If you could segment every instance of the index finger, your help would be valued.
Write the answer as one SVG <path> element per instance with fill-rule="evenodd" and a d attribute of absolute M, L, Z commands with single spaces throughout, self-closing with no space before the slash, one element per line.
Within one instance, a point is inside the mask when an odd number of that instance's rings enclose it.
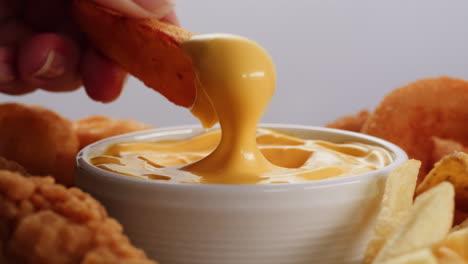
<path fill-rule="evenodd" d="M 173 9 L 175 4 L 174 0 L 93 0 L 97 3 L 101 5 L 117 11 L 131 17 L 142 18 L 146 18 L 150 17 L 154 18 L 161 19 L 167 16 Z"/>

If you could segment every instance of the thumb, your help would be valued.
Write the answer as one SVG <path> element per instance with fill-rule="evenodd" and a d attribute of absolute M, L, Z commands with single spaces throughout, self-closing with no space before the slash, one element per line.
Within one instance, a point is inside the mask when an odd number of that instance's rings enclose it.
<path fill-rule="evenodd" d="M 173 13 L 173 9 L 175 4 L 175 0 L 93 0 L 101 5 L 117 11 L 131 17 L 142 18 L 146 18 L 150 17 L 158 19 L 162 19 Z"/>

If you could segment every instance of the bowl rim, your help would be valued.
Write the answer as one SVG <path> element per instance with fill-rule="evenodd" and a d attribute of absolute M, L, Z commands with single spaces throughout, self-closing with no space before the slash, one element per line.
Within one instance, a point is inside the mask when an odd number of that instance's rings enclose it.
<path fill-rule="evenodd" d="M 138 137 L 145 140 L 145 135 L 149 139 L 175 131 L 185 130 L 189 133 L 194 133 L 193 129 L 201 129 L 201 125 L 189 125 L 164 127 L 118 135 L 101 140 L 91 144 L 80 150 L 76 157 L 76 171 L 83 170 L 94 175 L 94 177 L 98 177 L 114 183 L 131 184 L 136 187 L 146 189 L 163 188 L 167 190 L 171 189 L 179 191 L 190 190 L 226 192 L 251 191 L 257 192 L 262 191 L 270 192 L 303 189 L 312 189 L 344 185 L 369 180 L 373 177 L 384 171 L 391 171 L 402 163 L 408 159 L 406 152 L 396 145 L 383 139 L 360 133 L 344 130 L 315 126 L 274 123 L 261 123 L 256 127 L 261 128 L 273 129 L 277 128 L 282 129 L 312 130 L 320 132 L 326 132 L 354 137 L 362 141 L 369 141 L 383 147 L 392 153 L 394 157 L 394 161 L 386 166 L 376 170 L 360 174 L 343 177 L 338 177 L 320 180 L 291 183 L 263 184 L 210 184 L 188 183 L 169 183 L 130 177 L 98 168 L 91 164 L 87 158 L 94 147 L 98 146 Z M 78 177 L 78 173 L 75 173 L 75 177 Z"/>

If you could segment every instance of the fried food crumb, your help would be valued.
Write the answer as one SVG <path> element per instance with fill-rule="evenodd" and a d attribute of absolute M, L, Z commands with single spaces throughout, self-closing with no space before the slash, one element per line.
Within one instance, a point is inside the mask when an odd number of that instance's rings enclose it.
<path fill-rule="evenodd" d="M 25 177 L 15 171 L 0 170 L 0 241 L 1 251 L 10 263 L 41 264 L 71 264 L 75 263 L 94 264 L 120 263 L 127 264 L 155 264 L 156 262 L 148 259 L 143 251 L 132 246 L 124 234 L 121 226 L 116 220 L 109 218 L 103 206 L 89 195 L 76 188 L 67 188 L 54 182 L 53 177 Z"/>

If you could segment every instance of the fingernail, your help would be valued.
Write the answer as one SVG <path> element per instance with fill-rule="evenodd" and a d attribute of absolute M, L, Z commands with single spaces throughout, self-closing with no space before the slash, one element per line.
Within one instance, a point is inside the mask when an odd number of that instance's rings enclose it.
<path fill-rule="evenodd" d="M 33 77 L 49 79 L 55 78 L 61 76 L 65 71 L 64 63 L 65 61 L 64 57 L 53 50 L 51 50 L 47 56 L 47 57 L 44 63 L 40 69 L 33 74 Z"/>
<path fill-rule="evenodd" d="M 0 84 L 5 84 L 13 81 L 16 79 L 14 71 L 12 65 L 11 65 L 7 63 L 0 63 Z"/>
<path fill-rule="evenodd" d="M 167 15 L 174 7 L 175 5 L 175 1 L 173 0 L 153 1 L 155 0 L 134 0 L 135 3 L 152 14 L 152 16 L 158 19 L 160 19 Z"/>

